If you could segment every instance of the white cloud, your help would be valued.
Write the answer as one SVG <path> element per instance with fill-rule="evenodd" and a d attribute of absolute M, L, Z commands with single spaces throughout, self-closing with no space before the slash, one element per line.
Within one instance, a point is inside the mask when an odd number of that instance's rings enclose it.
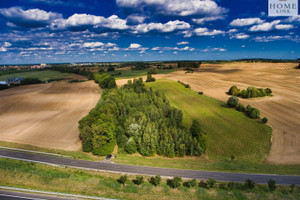
<path fill-rule="evenodd" d="M 1 48 L 0 46 L 0 52 L 6 52 L 8 50 L 6 48 L 2 46 Z"/>
<path fill-rule="evenodd" d="M 233 33 L 239 31 L 236 29 L 231 29 L 226 33 Z"/>
<path fill-rule="evenodd" d="M 216 51 L 223 52 L 227 51 L 227 49 L 221 48 L 209 48 L 205 49 L 199 51 L 206 52 L 212 52 Z"/>
<path fill-rule="evenodd" d="M 104 43 L 100 42 L 86 42 L 88 43 L 84 43 L 83 46 L 84 47 L 88 48 L 92 48 L 99 47 L 104 45 Z"/>
<path fill-rule="evenodd" d="M 269 42 L 281 40 L 288 40 L 296 42 L 300 42 L 300 40 L 299 36 L 295 36 L 293 37 L 289 35 L 284 35 L 286 36 L 257 36 L 256 38 L 252 39 L 257 42 Z"/>
<path fill-rule="evenodd" d="M 132 14 L 134 15 L 129 15 L 126 19 L 127 23 L 132 24 L 139 24 L 143 23 L 146 18 L 145 16 L 138 15 Z"/>
<path fill-rule="evenodd" d="M 183 42 L 178 42 L 177 45 L 185 45 L 190 43 L 187 41 L 181 41 Z"/>
<path fill-rule="evenodd" d="M 170 21 L 164 24 L 160 23 L 154 23 L 144 24 L 140 24 L 134 27 L 133 28 L 133 33 L 139 34 L 143 33 L 147 33 L 151 31 L 154 31 L 166 33 L 172 32 L 178 30 L 183 30 L 188 29 L 191 27 L 189 23 L 182 21 L 176 20 L 174 21 Z"/>
<path fill-rule="evenodd" d="M 222 16 L 214 16 L 212 17 L 197 18 L 193 18 L 192 21 L 197 24 L 204 24 L 206 22 L 220 20 L 224 19 L 224 17 Z"/>
<path fill-rule="evenodd" d="M 10 47 L 11 45 L 11 43 L 9 42 L 4 42 L 4 47 Z"/>
<path fill-rule="evenodd" d="M 194 34 L 198 36 L 212 36 L 222 34 L 226 33 L 225 32 L 220 30 L 209 30 L 205 27 L 206 28 L 198 28 L 193 31 Z"/>
<path fill-rule="evenodd" d="M 57 13 L 49 12 L 43 11 L 45 10 L 35 9 L 23 10 L 22 8 L 18 7 L 12 7 L 10 8 L 6 8 L 0 9 L 0 15 L 4 17 L 10 24 L 17 26 L 28 27 L 28 28 L 43 27 L 49 24 L 54 20 L 57 19 L 62 18 L 62 15 Z"/>
<path fill-rule="evenodd" d="M 231 38 L 240 39 L 246 39 L 250 37 L 251 36 L 243 33 L 239 33 L 234 35 L 230 38 L 233 39 Z"/>
<path fill-rule="evenodd" d="M 249 31 L 253 32 L 257 32 L 261 31 L 265 32 L 270 31 L 275 29 L 280 30 L 288 30 L 292 28 L 294 28 L 294 26 L 293 25 L 285 24 L 278 24 L 282 21 L 278 20 L 275 20 L 271 22 L 267 22 L 259 25 L 251 26 L 253 27 L 249 28 Z"/>
<path fill-rule="evenodd" d="M 247 26 L 255 24 L 260 24 L 264 22 L 264 20 L 262 20 L 259 18 L 243 18 L 241 19 L 240 18 L 233 20 L 230 24 L 230 26 L 235 26 L 239 27 L 243 26 Z"/>
<path fill-rule="evenodd" d="M 150 50 L 155 51 L 175 51 L 173 50 L 178 51 L 195 51 L 196 49 L 192 47 L 186 46 L 181 48 L 175 47 L 154 47 Z"/>
<path fill-rule="evenodd" d="M 212 0 L 116 0 L 118 6 L 123 8 L 132 9 L 132 12 L 142 12 L 146 8 L 151 11 L 158 14 L 162 15 L 175 16 L 181 16 L 204 15 L 219 15 L 226 12 L 226 9 L 222 8 L 223 7 L 218 6 L 216 2 Z"/>
<path fill-rule="evenodd" d="M 283 21 L 288 22 L 300 22 L 300 15 L 296 15 L 298 16 L 293 16 L 289 17 L 285 20 Z"/>
<path fill-rule="evenodd" d="M 143 46 L 137 43 L 131 43 L 129 47 L 131 49 L 138 49 L 142 47 Z"/>

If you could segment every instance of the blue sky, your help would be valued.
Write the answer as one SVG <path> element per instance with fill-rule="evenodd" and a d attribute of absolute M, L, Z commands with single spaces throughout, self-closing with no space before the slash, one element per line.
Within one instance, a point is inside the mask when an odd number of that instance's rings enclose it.
<path fill-rule="evenodd" d="M 218 0 L 82 0 L 9 0 L 0 2 L 0 64 L 50 63 L 71 62 L 97 62 L 130 61 L 175 60 L 205 60 L 251 58 L 295 59 L 300 57 L 300 16 L 288 17 L 269 17 L 267 1 L 263 0 L 224 1 Z"/>

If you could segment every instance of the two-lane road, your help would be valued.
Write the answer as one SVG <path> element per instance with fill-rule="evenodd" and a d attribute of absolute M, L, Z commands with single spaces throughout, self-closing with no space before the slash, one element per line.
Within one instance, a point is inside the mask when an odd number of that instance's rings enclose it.
<path fill-rule="evenodd" d="M 42 155 L 26 153 L 22 152 L 12 151 L 0 149 L 0 157 L 4 157 L 14 159 L 24 160 L 28 161 L 46 163 L 44 164 L 60 165 L 72 167 L 89 169 L 96 170 L 106 171 L 118 173 L 138 174 L 145 175 L 158 175 L 167 177 L 171 177 L 178 176 L 183 178 L 198 179 L 204 179 L 213 178 L 220 181 L 225 181 L 244 182 L 247 178 L 253 179 L 256 183 L 260 183 L 265 184 L 271 179 L 275 180 L 279 184 L 289 185 L 292 184 L 300 185 L 300 176 L 282 175 L 257 174 L 237 173 L 218 172 L 193 170 L 175 169 L 165 168 L 149 167 L 108 163 L 92 161 L 78 160 L 59 157 L 53 157 Z"/>

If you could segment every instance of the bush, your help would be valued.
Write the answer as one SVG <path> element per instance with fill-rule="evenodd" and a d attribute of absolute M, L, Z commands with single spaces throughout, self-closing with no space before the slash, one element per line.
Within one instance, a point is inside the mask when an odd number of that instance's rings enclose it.
<path fill-rule="evenodd" d="M 198 93 L 199 95 L 203 95 L 203 91 L 199 91 Z"/>
<path fill-rule="evenodd" d="M 154 77 L 153 78 L 151 74 L 148 74 L 147 77 L 146 82 L 154 82 L 156 79 Z"/>
<path fill-rule="evenodd" d="M 149 179 L 149 183 L 155 186 L 158 186 L 159 185 L 161 181 L 161 177 L 158 175 L 154 176 L 156 177 L 152 177 Z"/>
<path fill-rule="evenodd" d="M 260 118 L 260 113 L 258 109 L 254 108 L 253 108 L 249 115 L 249 117 L 253 119 L 257 119 Z"/>
<path fill-rule="evenodd" d="M 196 179 L 192 179 L 194 180 L 189 180 L 184 182 L 183 185 L 184 186 L 188 188 L 193 187 L 195 187 L 197 182 L 196 183 Z"/>
<path fill-rule="evenodd" d="M 290 192 L 294 192 L 294 190 L 296 186 L 295 184 L 291 184 L 289 187 L 290 187 Z"/>
<path fill-rule="evenodd" d="M 235 96 L 238 96 L 240 91 L 239 90 L 237 87 L 238 86 L 232 86 L 227 93 L 227 94 Z"/>
<path fill-rule="evenodd" d="M 276 181 L 271 179 L 271 180 L 268 181 L 268 186 L 271 192 L 275 191 L 277 187 L 276 185 Z"/>
<path fill-rule="evenodd" d="M 208 186 L 208 187 L 213 188 L 215 186 L 216 182 L 216 180 L 212 178 L 209 178 L 207 182 Z"/>
<path fill-rule="evenodd" d="M 243 104 L 239 103 L 238 102 L 236 109 L 241 112 L 245 112 L 245 108 Z"/>
<path fill-rule="evenodd" d="M 208 188 L 208 186 L 207 182 L 206 182 L 202 180 L 202 181 L 199 182 L 198 186 L 204 188 Z"/>
<path fill-rule="evenodd" d="M 268 120 L 265 116 L 263 119 L 262 117 L 262 122 L 265 123 L 269 122 L 268 121 Z"/>
<path fill-rule="evenodd" d="M 125 151 L 131 154 L 135 153 L 137 150 L 136 142 L 134 141 L 132 137 L 130 137 L 125 146 Z"/>
<path fill-rule="evenodd" d="M 218 187 L 222 189 L 226 189 L 226 184 L 222 183 L 219 183 Z"/>
<path fill-rule="evenodd" d="M 127 180 L 127 176 L 125 175 L 121 176 L 119 176 L 121 177 L 117 180 L 120 184 L 125 185 L 125 184 Z"/>
<path fill-rule="evenodd" d="M 115 71 L 115 68 L 113 66 L 109 66 L 107 69 L 108 72 L 113 71 Z"/>
<path fill-rule="evenodd" d="M 186 88 L 190 89 L 191 88 L 189 84 L 186 84 L 180 81 L 176 81 L 181 84 Z"/>
<path fill-rule="evenodd" d="M 233 96 L 229 98 L 227 102 L 227 105 L 231 107 L 236 107 L 238 103 L 239 99 L 235 96 Z"/>
<path fill-rule="evenodd" d="M 179 188 L 181 186 L 182 182 L 182 178 L 180 177 L 175 177 L 172 179 L 168 179 L 167 181 L 167 185 L 169 185 L 169 187 L 174 188 Z"/>
<path fill-rule="evenodd" d="M 139 186 L 144 182 L 144 178 L 141 176 L 136 176 L 136 179 L 133 180 L 133 183 Z"/>
<path fill-rule="evenodd" d="M 246 179 L 245 184 L 246 188 L 250 189 L 254 189 L 255 185 L 255 184 L 254 180 L 250 179 Z"/>
<path fill-rule="evenodd" d="M 42 83 L 42 81 L 37 78 L 26 78 L 21 81 L 21 85 L 38 84 Z"/>
<path fill-rule="evenodd" d="M 228 186 L 228 188 L 232 190 L 234 188 L 235 184 L 234 182 L 229 182 L 227 186 Z"/>

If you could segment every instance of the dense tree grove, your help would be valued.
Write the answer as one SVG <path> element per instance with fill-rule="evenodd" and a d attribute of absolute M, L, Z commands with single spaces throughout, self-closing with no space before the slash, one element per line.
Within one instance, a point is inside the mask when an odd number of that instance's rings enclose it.
<path fill-rule="evenodd" d="M 93 73 L 93 79 L 94 79 L 96 83 L 98 83 L 100 87 L 104 89 L 109 88 L 109 89 L 114 88 L 116 87 L 116 83 L 114 78 L 108 74 L 104 73 Z"/>
<path fill-rule="evenodd" d="M 241 90 L 236 86 L 232 86 L 227 93 L 227 94 L 236 96 L 244 98 L 252 98 L 268 96 L 272 96 L 272 90 L 269 88 L 264 89 L 262 88 L 248 87 L 247 90 Z"/>
<path fill-rule="evenodd" d="M 183 116 L 182 111 L 170 106 L 170 104 L 163 93 L 144 86 L 142 78 L 140 78 L 133 81 L 129 80 L 123 87 L 116 89 L 104 90 L 101 99 L 95 108 L 88 115 L 79 121 L 80 136 L 82 140 L 82 145 L 83 151 L 90 152 L 97 155 L 106 155 L 112 153 L 115 143 L 129 153 L 139 152 L 142 156 L 152 156 L 156 154 L 169 157 L 189 155 L 200 156 L 207 148 L 207 139 L 206 135 L 201 129 L 200 124 L 194 121 L 190 131 L 182 126 L 182 120 Z"/>

